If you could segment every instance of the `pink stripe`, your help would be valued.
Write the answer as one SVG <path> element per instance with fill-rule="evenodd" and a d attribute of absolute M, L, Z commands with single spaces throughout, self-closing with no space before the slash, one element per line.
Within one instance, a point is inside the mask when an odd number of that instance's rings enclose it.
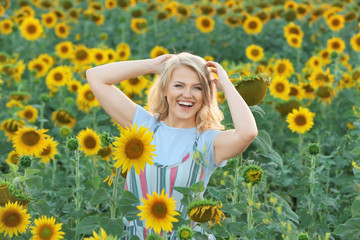
<path fill-rule="evenodd" d="M 124 189 L 124 190 L 128 190 L 127 184 L 126 182 Z"/>
<path fill-rule="evenodd" d="M 175 168 L 171 168 L 170 175 L 170 183 L 169 190 L 170 194 L 169 197 L 171 197 L 172 196 L 173 188 L 176 178 L 177 174 L 177 171 L 178 167 L 173 167 Z"/>
<path fill-rule="evenodd" d="M 182 162 L 185 162 L 189 157 L 190 153 L 189 153 L 183 158 Z"/>
<path fill-rule="evenodd" d="M 200 177 L 198 181 L 202 180 L 203 176 L 203 167 L 201 167 L 201 173 Z"/>
<path fill-rule="evenodd" d="M 145 239 L 146 239 L 149 233 L 149 229 L 145 228 L 144 229 L 144 230 L 143 234 Z"/>
<path fill-rule="evenodd" d="M 147 194 L 148 192 L 147 185 L 145 167 L 144 171 L 140 171 L 140 175 L 139 176 L 141 189 L 142 193 L 142 197 L 146 199 L 148 199 Z"/>

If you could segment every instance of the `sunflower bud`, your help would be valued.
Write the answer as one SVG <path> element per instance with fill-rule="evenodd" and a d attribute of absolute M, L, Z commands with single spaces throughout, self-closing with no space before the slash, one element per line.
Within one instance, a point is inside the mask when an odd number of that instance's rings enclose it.
<path fill-rule="evenodd" d="M 110 135 L 108 132 L 103 132 L 100 136 L 101 144 L 103 147 L 107 147 L 112 144 L 112 143 L 114 140 Z"/>
<path fill-rule="evenodd" d="M 162 240 L 163 238 L 157 234 L 156 233 L 152 233 L 148 235 L 146 239 L 149 240 Z"/>
<path fill-rule="evenodd" d="M 59 131 L 60 135 L 63 137 L 67 137 L 71 135 L 73 133 L 71 128 L 67 127 L 68 126 L 64 126 L 60 128 Z"/>
<path fill-rule="evenodd" d="M 320 150 L 320 148 L 318 144 L 316 143 L 312 143 L 310 144 L 309 144 L 307 149 L 309 154 L 314 155 L 315 155 L 319 154 Z"/>
<path fill-rule="evenodd" d="M 284 14 L 284 18 L 287 22 L 291 22 L 295 20 L 297 16 L 296 15 L 296 11 L 292 9 L 287 10 Z"/>
<path fill-rule="evenodd" d="M 78 139 L 72 138 L 70 138 L 67 142 L 67 147 L 72 153 L 72 151 L 76 151 L 77 150 L 79 146 L 79 142 Z"/>
<path fill-rule="evenodd" d="M 30 156 L 24 155 L 25 156 L 21 156 L 19 162 L 19 166 L 24 169 L 30 166 L 31 166 L 31 164 L 32 160 Z"/>
<path fill-rule="evenodd" d="M 65 104 L 69 106 L 73 105 L 75 103 L 74 98 L 70 97 L 67 97 L 65 100 Z"/>
<path fill-rule="evenodd" d="M 310 238 L 307 233 L 302 233 L 298 235 L 298 240 L 310 240 Z"/>
<path fill-rule="evenodd" d="M 330 58 L 333 60 L 334 60 L 338 57 L 338 53 L 334 51 L 330 54 Z"/>
<path fill-rule="evenodd" d="M 245 167 L 242 173 L 242 177 L 243 177 L 245 182 L 247 183 L 256 184 L 260 183 L 261 180 L 263 175 L 263 172 L 261 168 L 262 167 L 252 164 Z"/>
<path fill-rule="evenodd" d="M 39 98 L 41 102 L 42 102 L 46 103 L 50 101 L 50 96 L 48 94 L 42 93 L 44 94 L 41 94 Z"/>
<path fill-rule="evenodd" d="M 177 235 L 178 239 L 183 240 L 191 240 L 194 234 L 194 231 L 189 226 L 183 225 L 177 230 Z"/>

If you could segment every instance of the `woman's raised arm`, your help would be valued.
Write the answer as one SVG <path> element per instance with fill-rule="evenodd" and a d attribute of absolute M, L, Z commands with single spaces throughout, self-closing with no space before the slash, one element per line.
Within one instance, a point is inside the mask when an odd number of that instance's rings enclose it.
<path fill-rule="evenodd" d="M 123 127 L 129 127 L 132 123 L 136 108 L 136 104 L 114 85 L 122 81 L 145 74 L 155 73 L 159 75 L 162 63 L 172 56 L 170 55 L 163 55 L 154 59 L 135 60 L 129 61 L 116 62 L 103 65 L 88 69 L 86 72 L 86 77 L 93 93 L 105 111 L 117 122 Z"/>

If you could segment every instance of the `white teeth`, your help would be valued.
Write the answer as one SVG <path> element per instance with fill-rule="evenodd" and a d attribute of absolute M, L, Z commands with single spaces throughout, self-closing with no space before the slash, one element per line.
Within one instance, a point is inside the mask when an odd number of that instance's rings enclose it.
<path fill-rule="evenodd" d="M 182 105 L 191 106 L 193 106 L 193 103 L 189 102 L 187 102 L 179 101 L 178 103 Z"/>

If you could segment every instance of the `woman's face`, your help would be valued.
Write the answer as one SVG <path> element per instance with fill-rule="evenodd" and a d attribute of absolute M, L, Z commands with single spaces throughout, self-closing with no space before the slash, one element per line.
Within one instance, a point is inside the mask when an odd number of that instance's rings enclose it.
<path fill-rule="evenodd" d="M 165 93 L 169 106 L 169 114 L 167 118 L 174 123 L 184 122 L 186 126 L 190 126 L 195 127 L 195 116 L 196 114 L 202 106 L 203 102 L 203 90 L 200 81 L 200 79 L 196 71 L 186 66 L 180 66 L 175 68 L 171 76 L 170 82 L 168 84 Z"/>

